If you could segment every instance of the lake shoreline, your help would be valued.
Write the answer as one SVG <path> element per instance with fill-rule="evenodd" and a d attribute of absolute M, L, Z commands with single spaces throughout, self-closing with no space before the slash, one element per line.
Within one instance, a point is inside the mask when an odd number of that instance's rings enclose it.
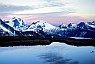
<path fill-rule="evenodd" d="M 80 46 L 95 46 L 95 39 L 82 39 L 68 38 L 44 38 L 29 36 L 7 36 L 3 37 L 0 37 L 0 47 L 14 46 L 28 46 L 41 45 L 48 45 L 52 43 L 53 42 L 59 42 L 63 43 L 63 42 L 69 45 Z"/>

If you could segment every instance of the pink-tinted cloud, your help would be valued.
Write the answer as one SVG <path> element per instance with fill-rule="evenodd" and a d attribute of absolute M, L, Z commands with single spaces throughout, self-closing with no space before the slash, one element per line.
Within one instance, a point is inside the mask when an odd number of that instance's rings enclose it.
<path fill-rule="evenodd" d="M 42 14 L 28 15 L 13 15 L 2 17 L 4 16 L 0 17 L 4 20 L 5 19 L 10 19 L 14 17 L 21 18 L 27 23 L 30 24 L 33 22 L 39 21 L 38 20 L 47 22 L 51 24 L 58 25 L 62 24 L 62 23 L 66 24 L 71 23 L 79 23 L 81 21 L 85 21 L 85 22 L 89 21 L 93 21 L 94 20 L 89 20 L 86 18 L 84 18 L 80 16 L 76 16 L 72 15 L 74 16 L 70 15 L 65 15 L 61 16 L 58 12 L 58 14 Z"/>
<path fill-rule="evenodd" d="M 57 14 L 43 14 L 29 15 L 19 15 L 19 17 L 23 19 L 26 23 L 31 24 L 33 22 L 39 21 L 38 20 L 47 22 L 51 24 L 58 25 L 64 23 L 64 24 L 73 23 L 79 23 L 81 21 L 87 22 L 88 21 L 92 21 L 94 20 L 89 20 L 86 18 L 84 18 L 80 16 L 64 15 L 62 17 L 59 13 Z M 17 15 L 16 17 L 18 17 Z"/>
<path fill-rule="evenodd" d="M 64 24 L 73 23 L 79 23 L 81 21 L 86 21 L 84 22 L 90 21 L 86 19 L 78 16 L 62 16 L 58 17 L 56 16 L 52 17 L 51 15 L 51 17 L 47 17 L 43 16 L 44 17 L 40 17 L 27 19 L 25 20 L 29 23 L 30 23 L 34 21 L 40 20 L 43 21 L 56 25 L 59 24 L 57 25 L 64 23 Z"/>

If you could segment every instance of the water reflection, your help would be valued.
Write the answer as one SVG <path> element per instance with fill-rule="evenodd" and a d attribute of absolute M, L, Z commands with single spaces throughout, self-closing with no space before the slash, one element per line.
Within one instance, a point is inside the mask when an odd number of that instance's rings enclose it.
<path fill-rule="evenodd" d="M 95 47 L 87 46 L 89 47 L 80 47 L 72 46 L 62 43 L 52 43 L 51 45 L 43 46 L 19 46 L 15 47 L 17 46 L 13 47 L 0 47 L 0 64 L 95 64 Z"/>
<path fill-rule="evenodd" d="M 11 51 L 23 49 L 29 48 L 30 46 L 25 47 L 27 46 L 14 46 L 12 47 L 0 47 L 0 53 L 6 52 L 7 51 Z"/>
<path fill-rule="evenodd" d="M 57 53 L 50 52 L 52 53 L 45 53 L 41 55 L 40 56 L 41 60 L 42 58 L 44 62 L 47 62 L 51 64 L 79 64 L 79 62 L 77 61 L 73 61 L 73 59 L 68 59 Z"/>

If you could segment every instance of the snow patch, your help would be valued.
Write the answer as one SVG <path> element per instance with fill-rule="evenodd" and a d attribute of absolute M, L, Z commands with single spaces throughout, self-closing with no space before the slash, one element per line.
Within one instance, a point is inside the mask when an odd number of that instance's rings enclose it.
<path fill-rule="evenodd" d="M 80 39 L 90 39 L 92 38 L 88 38 L 80 37 L 71 37 L 69 38 Z"/>

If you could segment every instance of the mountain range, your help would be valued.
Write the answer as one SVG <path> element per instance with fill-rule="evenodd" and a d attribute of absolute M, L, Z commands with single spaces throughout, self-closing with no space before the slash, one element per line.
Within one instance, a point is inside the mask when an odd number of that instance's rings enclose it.
<path fill-rule="evenodd" d="M 46 22 L 40 21 L 34 22 L 29 25 L 24 22 L 21 18 L 14 18 L 16 17 L 12 18 L 12 20 L 6 20 L 2 21 L 0 18 L 0 36 L 34 36 L 47 37 L 54 38 L 58 38 L 63 37 L 61 38 L 66 37 L 76 37 L 91 38 L 95 38 L 95 21 L 89 22 L 81 22 L 77 24 L 73 23 L 66 24 L 62 24 L 58 26 L 54 26 Z"/>

